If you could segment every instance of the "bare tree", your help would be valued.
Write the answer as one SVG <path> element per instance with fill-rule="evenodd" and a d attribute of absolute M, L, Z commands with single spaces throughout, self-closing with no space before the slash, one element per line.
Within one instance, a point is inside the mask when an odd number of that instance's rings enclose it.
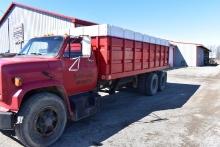
<path fill-rule="evenodd" d="M 210 54 L 210 57 L 213 58 L 220 60 L 220 45 L 211 45 L 207 47 L 211 50 Z"/>
<path fill-rule="evenodd" d="M 216 49 L 216 57 L 219 61 L 220 57 L 220 46 L 217 46 Z"/>

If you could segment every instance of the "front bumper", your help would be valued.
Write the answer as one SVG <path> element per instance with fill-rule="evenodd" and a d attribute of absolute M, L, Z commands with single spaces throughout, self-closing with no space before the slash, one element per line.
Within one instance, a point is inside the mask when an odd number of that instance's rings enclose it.
<path fill-rule="evenodd" d="M 13 129 L 12 125 L 13 127 L 13 113 L 11 112 L 1 112 L 0 110 L 0 130 L 11 130 Z"/>

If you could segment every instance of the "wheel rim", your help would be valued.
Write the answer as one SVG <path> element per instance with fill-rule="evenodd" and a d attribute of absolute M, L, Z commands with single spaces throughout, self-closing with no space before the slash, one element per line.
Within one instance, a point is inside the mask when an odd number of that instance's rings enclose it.
<path fill-rule="evenodd" d="M 51 108 L 46 108 L 39 112 L 37 116 L 36 117 L 35 125 L 34 125 L 36 130 L 37 130 L 38 133 L 42 136 L 49 136 L 54 133 L 54 132 L 56 129 L 58 122 L 58 118 L 57 114 L 55 110 Z"/>

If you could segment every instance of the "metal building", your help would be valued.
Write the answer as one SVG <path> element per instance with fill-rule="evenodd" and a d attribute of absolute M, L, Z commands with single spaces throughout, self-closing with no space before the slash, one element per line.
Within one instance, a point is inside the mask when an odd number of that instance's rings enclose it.
<path fill-rule="evenodd" d="M 10 52 L 11 53 L 17 53 L 20 49 L 23 44 L 31 38 L 35 37 L 36 36 L 41 36 L 55 31 L 55 30 L 59 31 L 60 30 L 69 30 L 70 28 L 82 26 L 88 26 L 96 24 L 92 22 L 86 21 L 79 19 L 58 14 L 38 9 L 28 6 L 16 3 L 12 3 L 9 7 L 6 12 L 2 17 L 0 21 L 0 53 Z"/>
<path fill-rule="evenodd" d="M 170 52 L 170 59 L 172 62 L 172 67 L 176 67 L 191 66 L 191 67 L 202 66 L 207 65 L 209 61 L 209 54 L 210 50 L 203 45 L 201 44 L 192 43 L 176 42 L 171 41 Z M 172 55 L 171 53 L 172 51 Z"/>

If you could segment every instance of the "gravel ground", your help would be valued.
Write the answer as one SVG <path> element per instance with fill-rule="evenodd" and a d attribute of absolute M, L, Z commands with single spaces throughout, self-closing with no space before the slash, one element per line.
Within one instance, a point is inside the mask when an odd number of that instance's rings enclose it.
<path fill-rule="evenodd" d="M 168 81 L 169 83 L 166 90 L 157 94 L 156 96 L 150 97 L 139 95 L 129 90 L 122 91 L 112 96 L 104 96 L 102 100 L 102 107 L 101 112 L 92 117 L 86 119 L 79 122 L 73 122 L 68 124 L 65 132 L 59 141 L 52 146 L 72 146 L 76 147 L 99 146 L 142 147 L 151 146 L 149 147 L 174 146 L 205 146 L 209 147 L 216 146 L 216 147 L 220 146 L 220 67 L 197 67 L 195 68 L 182 68 L 168 71 Z M 21 146 L 15 138 L 0 134 L 1 146 Z"/>

